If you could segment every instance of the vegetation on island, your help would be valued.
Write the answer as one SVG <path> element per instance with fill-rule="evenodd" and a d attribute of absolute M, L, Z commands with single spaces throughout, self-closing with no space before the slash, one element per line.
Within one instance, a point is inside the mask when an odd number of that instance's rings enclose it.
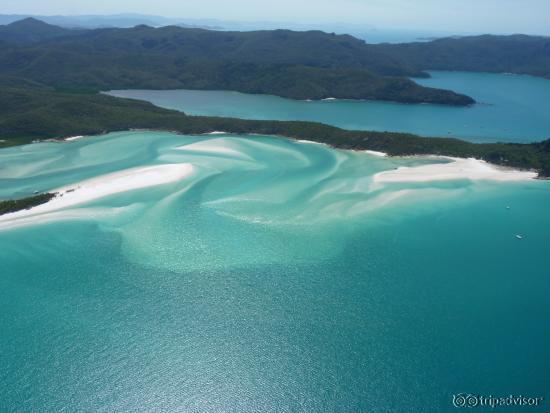
<path fill-rule="evenodd" d="M 429 77 L 425 70 L 459 70 L 522 73 L 550 77 L 550 38 L 524 35 L 502 36 L 478 36 L 438 39 L 433 41 L 399 44 L 370 44 L 348 35 L 338 35 L 316 31 L 299 32 L 287 30 L 273 30 L 242 32 L 217 31 L 169 26 L 157 28 L 142 25 L 131 28 L 111 28 L 88 30 L 65 29 L 30 18 L 0 27 L 0 75 L 28 79 L 66 91 L 95 91 L 115 89 L 168 89 L 233 90 L 248 93 L 271 94 L 294 99 L 320 99 L 327 98 L 387 100 L 408 103 L 431 103 L 455 105 L 468 105 L 475 102 L 472 98 L 451 91 L 422 87 L 407 77 Z"/>
<path fill-rule="evenodd" d="M 323 142 L 338 148 L 382 151 L 392 155 L 432 154 L 462 157 L 475 157 L 499 165 L 537 170 L 542 177 L 550 177 L 550 140 L 528 144 L 495 143 L 477 144 L 450 138 L 429 138 L 403 133 L 352 131 L 312 122 L 254 120 L 193 116 L 157 107 L 149 103 L 97 94 L 98 90 L 132 88 L 172 89 L 177 88 L 237 90 L 252 93 L 267 93 L 294 98 L 366 98 L 410 102 L 426 102 L 464 105 L 474 102 L 470 97 L 447 91 L 422 87 L 403 76 L 427 76 L 424 69 L 500 70 L 549 76 L 548 38 L 524 36 L 483 36 L 398 45 L 370 45 L 351 36 L 330 34 L 317 31 L 299 32 L 284 30 L 248 32 L 220 32 L 171 26 L 159 28 L 139 26 L 129 29 L 68 30 L 30 19 L 0 27 L 0 147 L 28 143 L 37 140 L 137 129 L 169 130 L 185 134 L 198 134 L 221 130 L 239 134 L 256 133 Z"/>
<path fill-rule="evenodd" d="M 443 70 L 525 74 L 542 77 L 550 78 L 550 37 L 521 35 L 489 35 L 445 38 L 427 42 L 406 43 L 395 45 L 379 45 L 379 47 L 387 50 L 388 54 L 402 59 L 417 70 Z"/>
<path fill-rule="evenodd" d="M 45 203 L 49 201 L 57 195 L 54 193 L 44 193 L 20 199 L 12 200 L 0 200 L 0 215 L 18 211 L 31 208 Z"/>
<path fill-rule="evenodd" d="M 189 116 L 181 112 L 160 108 L 146 102 L 97 94 L 60 93 L 47 88 L 25 87 L 15 88 L 3 87 L 0 78 L 0 138 L 3 146 L 30 143 L 31 141 L 80 135 L 91 135 L 133 129 L 144 129 L 173 131 L 184 134 L 200 134 L 220 130 L 240 134 L 252 133 L 281 136 L 298 139 L 304 139 L 325 143 L 338 148 L 381 151 L 395 156 L 429 154 L 483 159 L 494 164 L 512 167 L 537 170 L 541 177 L 550 177 L 550 140 L 532 144 L 491 143 L 477 144 L 451 138 L 435 138 L 421 137 L 414 134 L 347 130 L 319 123 L 295 121 L 248 120 L 216 117 Z"/>
<path fill-rule="evenodd" d="M 46 52 L 56 55 L 64 52 L 65 56 L 74 59 L 84 51 L 95 57 L 105 58 L 110 55 L 116 58 L 113 64 L 119 66 L 127 56 L 137 59 L 133 63 L 144 64 L 150 56 L 164 61 L 156 67 L 164 66 L 168 61 L 165 57 L 172 57 L 174 65 L 170 70 L 177 70 L 178 66 L 190 61 L 201 62 L 214 62 L 253 63 L 261 65 L 283 65 L 328 68 L 365 69 L 380 76 L 421 77 L 428 76 L 424 70 L 451 70 L 505 72 L 550 77 L 550 37 L 522 35 L 492 35 L 447 37 L 429 41 L 395 44 L 369 44 L 352 36 L 316 31 L 267 30 L 242 32 L 210 30 L 172 26 L 155 28 L 143 25 L 125 29 L 110 28 L 91 30 L 77 30 L 58 27 L 32 18 L 28 18 L 5 26 L 0 26 L 0 41 L 9 47 L 17 46 L 25 59 L 31 59 Z M 139 55 L 147 57 L 139 61 Z"/>
<path fill-rule="evenodd" d="M 84 90 L 93 91 L 117 89 L 170 89 L 233 90 L 248 93 L 271 94 L 294 99 L 322 99 L 327 98 L 391 100 L 406 103 L 432 103 L 464 106 L 475 103 L 472 98 L 450 91 L 424 87 L 403 76 L 411 74 L 421 76 L 422 72 L 411 69 L 404 62 L 371 50 L 361 41 L 350 36 L 338 36 L 317 31 L 307 32 L 294 32 L 286 30 L 251 32 L 223 32 L 175 27 L 154 28 L 142 25 L 129 29 L 71 30 L 52 26 L 34 19 L 26 19 L 0 28 L 0 70 L 0 75 L 24 78 L 46 84 L 60 90 Z"/>

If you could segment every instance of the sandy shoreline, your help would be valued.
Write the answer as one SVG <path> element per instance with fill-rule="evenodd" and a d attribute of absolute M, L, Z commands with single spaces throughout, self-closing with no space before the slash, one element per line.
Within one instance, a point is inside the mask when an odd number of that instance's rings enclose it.
<path fill-rule="evenodd" d="M 326 144 L 327 143 L 313 141 L 309 140 L 302 140 L 296 139 L 295 141 L 300 143 L 309 144 L 320 145 L 330 147 L 330 145 Z M 288 138 L 284 137 L 282 137 L 286 139 Z"/>
<path fill-rule="evenodd" d="M 74 216 L 85 216 L 84 212 L 70 209 L 95 200 L 118 193 L 175 182 L 193 176 L 196 172 L 196 167 L 189 163 L 178 163 L 132 168 L 86 180 L 50 191 L 59 194 L 48 202 L 26 210 L 22 210 L 6 214 L 0 216 L 0 229 L 57 219 L 70 218 Z M 437 156 L 431 156 L 435 160 L 447 159 L 449 163 L 436 163 L 410 167 L 401 167 L 376 173 L 371 177 L 374 184 L 399 183 L 416 183 L 467 179 L 472 180 L 513 181 L 531 180 L 538 177 L 537 172 L 514 170 L 496 166 L 474 158 L 456 158 Z M 252 161 L 250 156 L 237 150 L 224 137 L 191 143 L 177 147 L 179 150 L 215 156 L 220 155 L 242 161 Z M 387 157 L 385 153 L 376 151 L 366 150 L 362 152 L 381 157 Z M 325 143 L 303 140 L 297 142 L 320 145 Z M 218 135 L 224 132 L 218 132 L 211 135 Z"/>
<path fill-rule="evenodd" d="M 82 135 L 78 135 L 76 136 L 68 137 L 63 140 L 67 141 L 73 141 L 81 139 L 85 136 Z"/>
<path fill-rule="evenodd" d="M 114 194 L 175 182 L 194 175 L 196 169 L 192 164 L 184 163 L 180 164 L 167 164 L 127 169 L 122 171 L 104 175 L 50 191 L 59 194 L 48 202 L 35 207 L 6 214 L 0 216 L 0 229 L 1 229 L 49 220 L 52 214 L 61 210 L 73 207 Z"/>
<path fill-rule="evenodd" d="M 387 171 L 379 174 L 374 178 L 378 182 L 409 182 L 413 181 L 424 182 L 430 180 L 471 179 L 480 179 L 507 181 L 513 180 L 540 179 L 537 172 L 514 169 L 492 164 L 485 161 L 472 158 L 455 158 L 443 155 L 439 155 L 419 154 L 406 156 L 408 157 L 434 158 L 441 159 L 449 159 L 459 163 L 454 166 L 458 167 L 452 173 L 450 165 L 441 170 L 440 165 L 433 165 L 433 168 L 410 171 L 413 175 L 408 178 L 403 178 L 405 172 L 403 171 L 404 167 L 399 168 L 399 172 L 393 171 Z M 227 135 L 265 136 L 266 135 L 251 133 L 239 134 L 223 131 L 213 131 L 204 133 L 190 134 L 190 136 Z M 341 149 L 322 142 L 294 138 L 282 135 L 272 135 L 302 143 L 324 145 L 336 149 Z M 48 142 L 73 141 L 83 138 L 84 136 L 79 135 L 61 139 L 51 139 L 36 141 L 32 143 Z M 372 150 L 361 150 L 349 149 L 349 150 L 366 153 L 374 156 L 385 157 L 393 157 L 384 152 Z M 168 130 L 131 128 L 127 131 L 137 131 L 164 132 L 173 133 L 179 135 L 186 135 L 176 130 L 166 131 Z M 431 179 L 426 178 L 428 173 L 434 173 Z M 453 177 L 447 177 L 451 173 L 457 174 Z M 335 98 L 326 98 L 330 100 Z M 472 168 L 475 163 L 476 167 Z"/>
<path fill-rule="evenodd" d="M 374 156 L 383 157 L 388 157 L 388 154 L 384 152 L 377 151 L 371 150 L 364 150 L 363 152 Z"/>
<path fill-rule="evenodd" d="M 415 167 L 403 167 L 393 170 L 379 172 L 373 176 L 373 182 L 381 183 L 404 182 L 423 182 L 466 179 L 473 180 L 514 181 L 518 181 L 534 179 L 539 175 L 535 172 L 500 168 L 484 161 L 473 158 L 462 158 L 440 157 L 445 159 L 449 159 L 452 162 L 423 165 Z"/>

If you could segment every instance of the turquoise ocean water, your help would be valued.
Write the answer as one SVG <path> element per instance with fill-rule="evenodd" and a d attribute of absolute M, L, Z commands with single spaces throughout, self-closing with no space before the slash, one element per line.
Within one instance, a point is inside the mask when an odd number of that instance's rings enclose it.
<path fill-rule="evenodd" d="M 0 411 L 348 412 L 453 412 L 453 394 L 550 397 L 550 347 L 548 246 L 550 242 L 550 186 L 547 181 L 497 182 L 460 180 L 443 182 L 373 184 L 373 175 L 384 170 L 444 161 L 427 158 L 385 158 L 266 136 L 185 136 L 156 132 L 125 132 L 61 143 L 42 143 L 0 150 L 0 199 L 46 191 L 130 168 L 163 164 L 193 164 L 196 173 L 173 183 L 108 196 L 68 209 L 64 215 L 18 227 L 0 227 Z"/>
<path fill-rule="evenodd" d="M 252 95 L 226 91 L 193 91 L 187 90 L 155 91 L 139 90 L 111 91 L 112 95 L 147 100 L 159 106 L 181 110 L 192 115 L 225 116 L 253 119 L 304 120 L 321 122 L 349 129 L 407 132 L 428 136 L 457 137 L 476 142 L 490 142 L 494 141 L 523 142 L 538 141 L 550 138 L 550 80 L 528 76 L 482 73 L 448 72 L 431 72 L 432 78 L 415 80 L 425 86 L 448 89 L 472 96 L 479 103 L 471 107 L 452 107 L 441 105 L 414 105 L 375 101 L 297 101 L 264 95 Z"/>

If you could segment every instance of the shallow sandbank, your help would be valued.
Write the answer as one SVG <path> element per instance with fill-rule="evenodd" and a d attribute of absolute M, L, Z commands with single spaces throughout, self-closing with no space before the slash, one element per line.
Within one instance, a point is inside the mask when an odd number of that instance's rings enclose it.
<path fill-rule="evenodd" d="M 64 209 L 73 207 L 111 195 L 124 192 L 175 182 L 195 174 L 195 166 L 183 162 L 182 164 L 166 164 L 127 169 L 122 171 L 101 176 L 49 191 L 57 193 L 57 196 L 48 202 L 32 208 L 18 211 L 0 216 L 0 229 L 49 220 L 49 214 Z"/>
<path fill-rule="evenodd" d="M 521 171 L 494 166 L 482 160 L 471 158 L 470 159 L 444 157 L 452 162 L 431 164 L 414 167 L 400 167 L 394 170 L 380 172 L 374 175 L 373 181 L 381 183 L 402 182 L 422 182 L 465 179 L 474 180 L 515 181 L 527 180 L 536 178 L 538 173 L 529 171 Z"/>

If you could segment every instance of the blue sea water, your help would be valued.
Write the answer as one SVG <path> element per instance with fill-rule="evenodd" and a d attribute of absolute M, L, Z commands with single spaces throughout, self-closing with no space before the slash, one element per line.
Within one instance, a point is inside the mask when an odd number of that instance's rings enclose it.
<path fill-rule="evenodd" d="M 244 94 L 230 91 L 154 90 L 122 90 L 108 92 L 113 95 L 150 101 L 159 106 L 183 111 L 191 115 L 225 116 L 249 119 L 304 120 L 320 122 L 348 129 L 407 132 L 428 136 L 456 137 L 475 142 L 529 142 L 550 139 L 550 80 L 528 76 L 484 73 L 446 72 L 430 72 L 432 77 L 428 79 L 414 79 L 425 86 L 447 89 L 472 96 L 479 103 L 470 107 L 454 107 L 442 105 L 414 105 L 375 101 L 296 101 L 273 96 Z"/>
<path fill-rule="evenodd" d="M 550 347 L 548 246 L 550 242 L 550 186 L 547 181 L 497 182 L 463 180 L 375 185 L 372 178 L 377 172 L 444 161 L 427 158 L 384 158 L 266 136 L 183 136 L 158 132 L 125 132 L 61 143 L 48 142 L 0 150 L 0 198 L 29 195 L 35 190 L 46 191 L 135 167 L 186 163 L 196 166 L 196 173 L 177 182 L 120 193 L 66 209 L 65 214 L 9 228 L 0 226 L 0 411 L 38 411 L 311 412 L 453 412 L 453 394 L 550 397 Z"/>

